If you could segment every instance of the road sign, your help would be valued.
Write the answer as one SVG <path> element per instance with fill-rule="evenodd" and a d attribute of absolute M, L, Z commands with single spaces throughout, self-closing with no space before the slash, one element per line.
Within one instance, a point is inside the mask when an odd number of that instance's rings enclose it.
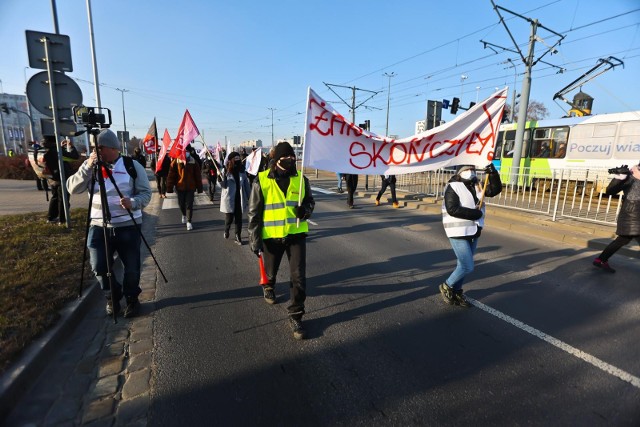
<path fill-rule="evenodd" d="M 69 72 L 73 71 L 70 46 L 70 41 L 69 36 L 63 35 L 26 30 L 26 35 L 29 63 L 29 67 L 37 69 L 47 69 L 47 61 L 45 53 L 45 48 L 43 40 L 46 37 L 49 41 L 49 54 L 51 65 L 51 69 L 59 71 Z"/>
<path fill-rule="evenodd" d="M 58 129 L 59 135 L 64 136 L 71 137 L 76 136 L 77 129 L 77 125 L 73 121 L 66 119 L 59 119 L 58 124 Z M 42 135 L 54 135 L 55 133 L 52 119 L 42 118 L 41 117 L 40 122 L 42 131 Z"/>
<path fill-rule="evenodd" d="M 121 143 L 127 143 L 130 141 L 129 136 L 129 132 L 127 131 L 117 131 L 117 135 L 118 139 Z"/>
<path fill-rule="evenodd" d="M 73 116 L 72 109 L 73 105 L 82 105 L 82 92 L 76 82 L 64 74 L 59 72 L 53 72 L 54 88 L 59 117 L 67 118 Z M 48 73 L 44 71 L 36 74 L 30 78 L 27 84 L 27 95 L 32 105 L 41 113 L 49 117 L 53 117 L 52 110 L 48 77 Z"/>

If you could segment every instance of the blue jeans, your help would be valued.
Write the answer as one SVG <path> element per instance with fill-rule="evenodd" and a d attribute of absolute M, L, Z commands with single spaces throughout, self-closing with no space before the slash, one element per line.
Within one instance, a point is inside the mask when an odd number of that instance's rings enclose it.
<path fill-rule="evenodd" d="M 337 179 L 337 187 L 338 189 L 342 189 L 342 174 L 340 173 L 336 173 Z"/>
<path fill-rule="evenodd" d="M 456 290 L 462 289 L 465 276 L 472 272 L 474 268 L 474 262 L 473 257 L 475 253 L 478 241 L 478 237 L 471 240 L 455 238 L 449 238 L 452 247 L 457 258 L 457 266 L 446 281 L 446 284 L 453 289 Z"/>
<path fill-rule="evenodd" d="M 135 300 L 141 292 L 139 284 L 141 271 L 140 249 L 141 237 L 139 232 L 134 225 L 122 227 L 107 227 L 106 232 L 110 253 L 106 255 L 104 231 L 102 226 L 90 226 L 87 242 L 87 246 L 89 250 L 91 267 L 107 299 L 112 298 L 107 273 L 107 259 L 108 259 L 114 287 L 114 295 L 118 300 L 124 295 L 127 300 Z M 113 256 L 116 251 L 122 263 L 124 272 L 122 286 L 113 275 Z"/>

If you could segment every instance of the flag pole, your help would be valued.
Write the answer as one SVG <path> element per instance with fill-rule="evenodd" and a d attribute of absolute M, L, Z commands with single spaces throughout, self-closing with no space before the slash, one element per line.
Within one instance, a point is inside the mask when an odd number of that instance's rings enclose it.
<path fill-rule="evenodd" d="M 307 97 L 305 107 L 306 107 L 304 125 L 304 140 L 302 152 L 302 159 L 300 171 L 301 177 L 299 187 L 299 197 L 298 206 L 301 206 L 302 200 L 302 187 L 304 184 L 304 168 L 306 145 L 306 135 L 308 127 L 308 119 L 310 92 L 310 86 L 308 86 Z M 296 226 L 299 227 L 300 219 L 297 217 Z"/>

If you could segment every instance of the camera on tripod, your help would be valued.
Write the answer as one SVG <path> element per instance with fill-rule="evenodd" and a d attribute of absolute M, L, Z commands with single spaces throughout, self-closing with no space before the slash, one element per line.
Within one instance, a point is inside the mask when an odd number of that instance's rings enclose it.
<path fill-rule="evenodd" d="M 614 168 L 608 169 L 608 173 L 611 174 L 616 175 L 625 174 L 629 174 L 630 172 L 628 165 L 622 165 L 622 166 Z"/>
<path fill-rule="evenodd" d="M 73 111 L 74 122 L 77 124 L 82 125 L 88 128 L 109 128 L 112 122 L 111 112 L 108 108 L 100 107 L 74 106 L 72 111 Z"/>

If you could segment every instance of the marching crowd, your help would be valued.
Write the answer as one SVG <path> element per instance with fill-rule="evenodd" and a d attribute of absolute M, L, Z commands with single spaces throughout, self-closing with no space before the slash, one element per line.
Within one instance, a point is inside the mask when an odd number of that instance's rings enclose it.
<path fill-rule="evenodd" d="M 247 153 L 233 151 L 218 157 L 206 149 L 200 154 L 189 144 L 180 157 L 172 159 L 166 154 L 152 165 L 160 198 L 165 199 L 168 193 L 176 193 L 182 221 L 188 231 L 192 230 L 193 209 L 195 194 L 204 192 L 203 180 L 207 182 L 208 198 L 213 202 L 217 185 L 221 187 L 220 210 L 224 215 L 224 239 L 229 239 L 233 224 L 235 244 L 242 245 L 243 216 L 247 218 L 247 227 L 250 248 L 264 266 L 263 298 L 269 304 L 276 304 L 275 284 L 282 259 L 286 254 L 289 263 L 290 295 L 288 308 L 289 322 L 295 339 L 303 339 L 307 335 L 301 319 L 305 313 L 306 289 L 306 241 L 309 230 L 308 220 L 313 213 L 315 205 L 309 180 L 297 171 L 295 150 L 286 141 L 272 148 L 268 156 L 253 157 L 252 162 L 259 161 L 255 176 L 247 172 Z M 134 317 L 139 311 L 141 262 L 140 257 L 142 209 L 150 202 L 152 193 L 145 170 L 146 158 L 138 150 L 132 157 L 120 156 L 120 144 L 115 133 L 103 128 L 95 138 L 95 148 L 74 174 L 63 183 L 60 178 L 56 151 L 52 150 L 46 162 L 52 177 L 48 181 L 53 193 L 49 210 L 49 221 L 64 221 L 61 196 L 63 190 L 75 194 L 88 192 L 90 199 L 90 224 L 87 241 L 92 269 L 107 299 L 107 315 L 117 316 L 121 309 L 120 301 L 125 298 L 124 317 Z M 461 166 L 446 185 L 442 206 L 442 219 L 445 232 L 456 258 L 456 266 L 439 288 L 444 303 L 463 307 L 471 307 L 462 290 L 465 279 L 474 269 L 474 257 L 484 224 L 485 212 L 484 198 L 497 196 L 503 190 L 499 172 L 490 164 L 483 169 L 484 182 L 480 182 L 474 165 Z M 593 262 L 594 266 L 613 273 L 607 261 L 618 249 L 635 239 L 640 243 L 640 220 L 636 206 L 640 201 L 640 165 L 618 171 L 607 190 L 611 195 L 623 190 L 625 196 L 618 224 L 618 237 Z M 342 192 L 342 175 L 347 183 L 347 206 L 353 209 L 353 195 L 357 186 L 357 175 L 338 173 L 338 192 Z M 375 202 L 377 207 L 387 187 L 391 189 L 393 208 L 399 207 L 395 191 L 396 176 L 384 175 Z M 112 274 L 113 255 L 117 252 L 122 263 L 124 272 L 121 284 Z M 62 144 L 64 158 L 77 159 L 79 155 L 69 140 Z M 44 139 L 45 148 L 55 146 L 55 140 Z"/>

